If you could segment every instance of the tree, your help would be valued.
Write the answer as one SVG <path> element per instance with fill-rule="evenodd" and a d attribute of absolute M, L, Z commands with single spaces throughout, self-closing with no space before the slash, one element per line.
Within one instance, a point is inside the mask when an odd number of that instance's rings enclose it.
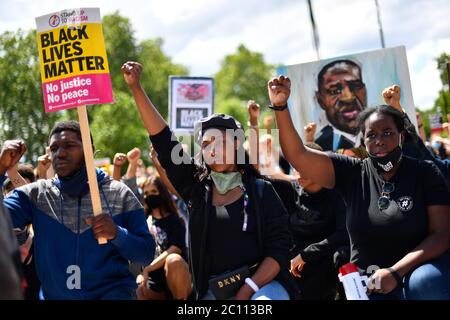
<path fill-rule="evenodd" d="M 147 132 L 143 126 L 133 99 L 128 93 L 117 91 L 115 94 L 115 104 L 102 105 L 92 108 L 93 120 L 90 125 L 96 150 L 99 151 L 98 158 L 108 157 L 112 160 L 115 153 L 120 152 L 126 153 L 134 147 L 138 147 L 143 151 L 148 149 L 149 141 Z"/>
<path fill-rule="evenodd" d="M 443 87 L 439 92 L 439 94 L 435 101 L 433 110 L 441 112 L 443 122 L 448 122 L 447 116 L 450 112 L 450 94 L 449 89 L 448 76 L 447 63 L 450 62 L 450 55 L 444 52 L 440 56 L 436 58 L 437 66 L 438 70 L 439 70 L 442 83 Z"/>
<path fill-rule="evenodd" d="M 160 37 L 155 39 L 148 39 L 141 42 L 138 47 L 139 61 L 143 64 L 142 85 L 146 92 L 148 92 L 154 104 L 163 117 L 163 118 L 167 119 L 168 111 L 168 94 L 169 76 L 174 75 L 183 76 L 188 74 L 188 71 L 186 67 L 178 64 L 174 64 L 168 56 L 166 56 L 162 50 L 163 41 Z"/>
<path fill-rule="evenodd" d="M 117 12 L 111 15 L 105 15 L 103 19 L 106 47 L 112 52 L 108 52 L 108 58 L 114 90 L 115 104 L 92 107 L 89 112 L 92 133 L 96 148 L 102 151 L 99 157 L 113 157 L 116 152 L 126 152 L 137 146 L 144 150 L 148 149 L 148 136 L 141 122 L 140 118 L 122 74 L 121 65 L 128 60 L 135 60 L 141 62 L 143 66 L 142 85 L 163 117 L 167 118 L 168 92 L 168 75 L 187 75 L 187 68 L 181 65 L 175 64 L 171 61 L 170 57 L 166 56 L 162 50 L 163 41 L 159 38 L 145 40 L 138 44 L 134 38 L 131 26 L 128 19 L 121 17 Z"/>
<path fill-rule="evenodd" d="M 215 113 L 223 113 L 232 116 L 237 120 L 245 127 L 247 127 L 248 116 L 248 112 L 246 106 L 246 102 L 242 101 L 237 98 L 233 98 L 223 99 L 219 97 L 215 102 Z"/>
<path fill-rule="evenodd" d="M 254 100 L 262 106 L 268 105 L 268 101 L 266 85 L 269 78 L 273 75 L 274 67 L 265 63 L 262 54 L 248 50 L 242 43 L 238 48 L 236 53 L 225 57 L 221 64 L 221 70 L 215 75 L 216 91 L 217 95 L 225 99 L 236 98 L 243 101 Z"/>
<path fill-rule="evenodd" d="M 129 19 L 121 16 L 117 10 L 114 14 L 105 15 L 102 20 L 104 37 L 112 83 L 114 91 L 119 90 L 126 91 L 127 89 L 125 82 L 124 83 L 121 68 L 122 64 L 130 60 L 134 61 L 138 59 L 137 48 L 133 30 Z"/>
<path fill-rule="evenodd" d="M 26 161 L 35 160 L 39 155 L 44 154 L 48 139 L 48 135 L 55 122 L 59 119 L 61 113 L 45 113 L 42 93 L 40 71 L 38 60 L 37 38 L 35 30 L 25 31 L 19 29 L 17 32 L 4 32 L 0 37 L 0 140 L 13 139 L 24 139 L 28 150 L 24 157 Z"/>

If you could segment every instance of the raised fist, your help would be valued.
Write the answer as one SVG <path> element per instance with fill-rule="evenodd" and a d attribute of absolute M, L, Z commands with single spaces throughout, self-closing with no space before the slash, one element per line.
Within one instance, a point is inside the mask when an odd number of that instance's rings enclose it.
<path fill-rule="evenodd" d="M 116 153 L 113 160 L 113 165 L 116 166 L 122 166 L 126 163 L 127 159 L 127 155 L 126 155 L 123 153 Z"/>
<path fill-rule="evenodd" d="M 314 142 L 314 140 L 317 124 L 313 122 L 309 122 L 304 128 L 305 134 L 305 138 L 306 142 Z"/>
<path fill-rule="evenodd" d="M 402 112 L 403 112 L 402 108 L 400 104 L 400 92 L 401 94 L 400 86 L 396 85 L 392 85 L 392 86 L 385 88 L 382 93 L 383 98 L 385 103 L 397 109 Z"/>
<path fill-rule="evenodd" d="M 252 120 L 256 120 L 259 118 L 260 112 L 260 106 L 253 100 L 249 100 L 247 103 L 247 107 L 249 115 L 250 122 L 252 122 Z"/>
<path fill-rule="evenodd" d="M 129 162 L 132 163 L 137 163 L 137 162 L 141 155 L 141 150 L 139 148 L 135 147 L 127 153 L 127 157 Z"/>
<path fill-rule="evenodd" d="M 9 169 L 16 165 L 26 150 L 26 144 L 21 140 L 6 140 L 3 145 L 0 151 L 0 174 L 3 174 Z"/>
<path fill-rule="evenodd" d="M 142 66 L 139 62 L 128 61 L 122 65 L 121 69 L 123 73 L 125 81 L 130 88 L 133 87 L 138 86 L 140 82 L 140 79 L 142 71 Z"/>
<path fill-rule="evenodd" d="M 286 105 L 289 97 L 290 93 L 291 82 L 289 78 L 284 76 L 279 76 L 271 79 L 268 83 L 268 92 L 270 101 L 272 105 L 276 107 L 280 107 Z"/>

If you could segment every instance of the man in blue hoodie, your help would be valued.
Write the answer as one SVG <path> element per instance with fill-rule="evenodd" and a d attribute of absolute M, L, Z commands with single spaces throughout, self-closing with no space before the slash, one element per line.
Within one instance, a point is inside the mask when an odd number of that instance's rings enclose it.
<path fill-rule="evenodd" d="M 147 226 L 143 209 L 140 203 L 129 188 L 97 169 L 97 176 L 103 213 L 95 218 L 92 214 L 92 204 L 90 196 L 79 123 L 75 121 L 58 122 L 51 131 L 49 142 L 53 167 L 57 175 L 53 179 L 37 181 L 17 189 L 3 202 L 10 212 L 14 228 L 23 228 L 32 222 L 35 234 L 35 261 L 45 299 L 133 299 L 136 286 L 135 281 L 128 269 L 129 261 L 146 265 L 152 261 L 155 245 Z M 100 246 L 96 240 L 101 237 L 108 239 L 107 244 Z"/>

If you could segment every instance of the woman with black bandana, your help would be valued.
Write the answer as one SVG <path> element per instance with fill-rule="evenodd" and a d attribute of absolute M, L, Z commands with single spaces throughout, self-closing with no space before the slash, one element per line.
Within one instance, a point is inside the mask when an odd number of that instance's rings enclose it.
<path fill-rule="evenodd" d="M 158 300 L 172 298 L 179 300 L 188 298 L 192 291 L 192 283 L 188 265 L 186 262 L 187 258 L 185 239 L 186 228 L 182 219 L 178 214 L 177 208 L 170 194 L 158 176 L 148 177 L 143 186 L 144 198 L 144 207 L 146 215 L 149 216 L 148 222 L 150 231 L 156 242 L 155 258 L 150 265 L 143 270 L 143 281 L 137 290 L 138 299 Z"/>
<path fill-rule="evenodd" d="M 305 147 L 294 127 L 286 106 L 290 93 L 290 80 L 283 75 L 268 81 L 268 92 L 280 132 L 280 142 L 285 155 L 295 169 L 303 176 L 327 188 L 335 188 L 342 194 L 347 206 L 347 227 L 351 241 L 351 261 L 364 271 L 371 274 L 369 285 L 370 299 L 450 299 L 450 197 L 443 177 L 435 165 L 429 162 L 416 160 L 403 155 L 402 148 L 405 131 L 405 122 L 404 115 L 390 106 L 384 105 L 368 109 L 360 114 L 359 123 L 366 149 L 370 157 L 362 161 L 335 154 L 321 152 Z"/>
<path fill-rule="evenodd" d="M 264 181 L 249 162 L 242 146 L 245 138 L 242 125 L 231 116 L 215 114 L 200 120 L 196 125 L 195 138 L 201 149 L 199 155 L 201 161 L 195 161 L 186 153 L 144 91 L 140 83 L 142 66 L 135 62 L 127 62 L 122 67 L 125 80 L 133 95 L 142 119 L 161 164 L 174 187 L 188 205 L 189 217 L 189 259 L 196 299 L 236 299 L 240 300 L 259 299 L 272 299 L 283 300 L 298 298 L 298 290 L 288 270 L 289 252 L 292 242 L 288 232 L 287 212 L 270 183 Z"/>

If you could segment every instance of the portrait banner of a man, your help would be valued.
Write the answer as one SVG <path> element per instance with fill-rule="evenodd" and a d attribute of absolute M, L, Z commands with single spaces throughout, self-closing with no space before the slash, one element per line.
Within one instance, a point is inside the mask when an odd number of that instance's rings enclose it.
<path fill-rule="evenodd" d="M 415 110 L 412 93 L 405 46 L 372 51 L 300 64 L 285 66 L 277 68 L 277 73 L 288 76 L 291 80 L 291 93 L 288 104 L 294 124 L 301 137 L 304 138 L 304 125 L 314 121 L 317 125 L 315 140 L 325 150 L 349 149 L 360 144 L 360 139 L 358 135 L 357 118 L 360 112 L 368 107 L 384 104 L 382 96 L 382 89 L 397 83 L 401 88 L 401 104 L 405 109 L 412 123 L 416 126 Z"/>

